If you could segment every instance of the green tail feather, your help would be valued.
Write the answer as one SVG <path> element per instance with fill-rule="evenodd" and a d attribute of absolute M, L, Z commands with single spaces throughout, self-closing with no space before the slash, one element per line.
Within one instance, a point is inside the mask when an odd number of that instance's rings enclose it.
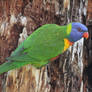
<path fill-rule="evenodd" d="M 10 61 L 5 63 L 1 65 L 0 66 L 0 74 L 5 73 L 3 72 L 8 72 L 10 70 L 22 67 L 23 66 L 29 64 L 29 62 L 12 62 Z"/>
<path fill-rule="evenodd" d="M 1 65 L 0 66 L 0 74 L 5 73 L 3 72 L 8 72 L 10 70 L 14 69 L 19 68 L 25 65 L 30 64 L 36 67 L 36 68 L 40 68 L 49 63 L 49 61 L 30 61 L 32 62 L 24 61 L 25 62 L 21 61 L 9 61 Z"/>

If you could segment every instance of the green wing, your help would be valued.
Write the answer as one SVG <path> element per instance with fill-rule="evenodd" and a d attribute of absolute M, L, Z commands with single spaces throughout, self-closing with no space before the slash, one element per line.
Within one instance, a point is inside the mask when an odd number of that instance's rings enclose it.
<path fill-rule="evenodd" d="M 32 64 L 37 67 L 37 66 L 39 67 L 48 63 L 48 60 L 62 53 L 64 49 L 64 39 L 67 35 L 66 31 L 67 27 L 65 26 L 59 26 L 55 24 L 46 24 L 39 28 L 28 37 L 16 50 L 12 53 L 11 57 L 8 58 L 8 60 L 16 61 L 20 62 L 19 61 L 31 62 L 29 63 Z M 37 64 L 39 65 L 36 65 Z"/>
<path fill-rule="evenodd" d="M 40 60 L 48 60 L 62 53 L 64 48 L 64 39 L 66 36 L 66 31 L 65 33 L 66 29 L 66 26 L 62 26 L 62 27 L 55 24 L 49 24 L 45 25 L 36 30 L 37 31 L 33 33 L 24 43 L 24 48 L 28 48 L 23 51 L 26 53 L 28 53 L 29 56 Z"/>
<path fill-rule="evenodd" d="M 17 48 L 12 55 L 12 57 L 15 57 L 20 58 L 25 57 L 25 59 L 30 58 L 28 59 L 33 58 L 34 58 L 38 60 L 48 60 L 62 53 L 64 48 L 64 39 L 66 36 L 66 31 L 65 33 L 66 29 L 66 26 L 62 26 L 62 27 L 55 24 L 46 24 L 39 28 L 31 35 Z"/>

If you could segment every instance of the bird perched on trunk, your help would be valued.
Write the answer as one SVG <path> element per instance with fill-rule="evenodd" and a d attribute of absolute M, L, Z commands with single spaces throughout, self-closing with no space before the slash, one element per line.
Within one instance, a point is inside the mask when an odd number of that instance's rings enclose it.
<path fill-rule="evenodd" d="M 13 69 L 19 68 L 25 65 L 30 64 L 36 67 L 36 68 L 40 68 L 45 65 L 51 61 L 52 61 L 58 57 L 58 56 L 69 48 L 69 46 L 73 45 L 74 43 L 75 42 L 81 39 L 82 37 L 87 38 L 88 38 L 89 34 L 88 36 L 88 30 L 86 26 L 78 22 L 74 22 L 63 26 L 61 26 L 54 24 L 46 24 L 40 27 L 36 30 L 25 40 L 24 40 L 23 44 L 22 42 L 11 55 L 11 56 L 7 58 L 8 62 L 3 63 L 5 64 L 0 65 L 0 74 L 4 72 L 6 72 Z"/>

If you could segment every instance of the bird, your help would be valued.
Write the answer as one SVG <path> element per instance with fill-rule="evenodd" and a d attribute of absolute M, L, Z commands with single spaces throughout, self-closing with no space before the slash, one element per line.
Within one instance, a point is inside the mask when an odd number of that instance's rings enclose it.
<path fill-rule="evenodd" d="M 38 69 L 44 66 L 50 62 L 51 62 L 58 58 L 59 55 L 63 53 L 71 46 L 77 41 L 81 39 L 81 38 L 85 38 L 87 39 L 89 37 L 88 28 L 83 24 L 79 22 L 73 22 L 62 26 L 61 25 L 53 24 L 45 24 L 35 30 L 32 34 L 28 36 L 28 38 L 21 43 L 12 53 L 9 57 L 6 58 L 7 62 L 4 63 L 0 65 L 0 74 L 5 73 L 3 72 L 8 72 L 8 71 L 13 69 L 20 68 L 25 65 L 30 64 Z"/>

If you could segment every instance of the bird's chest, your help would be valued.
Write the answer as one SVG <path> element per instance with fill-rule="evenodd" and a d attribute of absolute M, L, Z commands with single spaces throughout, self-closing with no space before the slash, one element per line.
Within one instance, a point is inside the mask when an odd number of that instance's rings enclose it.
<path fill-rule="evenodd" d="M 69 48 L 70 44 L 68 39 L 64 39 L 64 50 L 62 51 L 65 51 Z"/>

